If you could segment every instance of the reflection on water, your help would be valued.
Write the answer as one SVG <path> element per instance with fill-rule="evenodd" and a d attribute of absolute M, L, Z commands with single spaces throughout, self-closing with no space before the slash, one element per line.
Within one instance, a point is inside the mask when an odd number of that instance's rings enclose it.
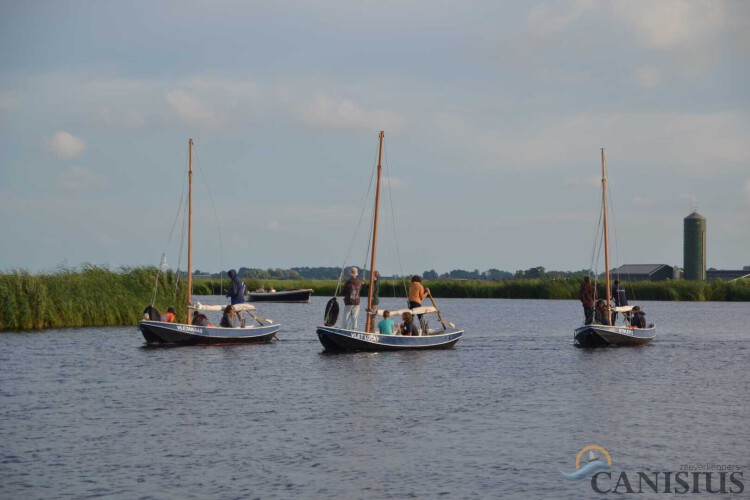
<path fill-rule="evenodd" d="M 332 355 L 323 353 L 313 328 L 321 321 L 326 298 L 315 296 L 312 304 L 261 304 L 261 313 L 283 323 L 278 342 L 269 344 L 146 349 L 137 328 L 75 329 L 0 335 L 0 498 L 78 498 L 88 496 L 164 498 L 313 497 L 359 498 L 446 497 L 591 497 L 589 484 L 566 482 L 557 471 L 574 469 L 575 455 L 584 445 L 596 443 L 609 450 L 617 470 L 673 469 L 683 462 L 747 463 L 748 370 L 748 304 L 646 302 L 641 305 L 658 328 L 657 341 L 650 347 L 590 350 L 573 348 L 572 330 L 583 318 L 579 302 L 565 301 L 440 300 L 445 317 L 467 329 L 465 336 L 453 350 Z M 398 307 L 395 299 L 383 299 L 383 307 Z"/>

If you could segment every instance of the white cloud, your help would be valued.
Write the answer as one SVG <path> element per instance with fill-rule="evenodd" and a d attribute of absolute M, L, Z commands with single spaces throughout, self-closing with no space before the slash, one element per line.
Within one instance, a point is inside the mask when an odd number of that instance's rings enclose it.
<path fill-rule="evenodd" d="M 642 66 L 635 71 L 633 77 L 634 80 L 637 85 L 644 88 L 652 88 L 661 86 L 663 83 L 663 75 L 661 70 L 652 66 Z"/>
<path fill-rule="evenodd" d="M 312 128 L 364 130 L 382 130 L 397 131 L 402 129 L 405 121 L 403 117 L 395 113 L 385 110 L 365 111 L 350 99 L 336 100 L 324 95 L 319 95 L 313 101 L 301 106 L 300 113 L 300 119 L 303 124 Z"/>
<path fill-rule="evenodd" d="M 655 202 L 649 199 L 640 196 L 636 196 L 633 200 L 633 204 L 637 207 L 642 208 L 650 208 L 655 206 Z"/>
<path fill-rule="evenodd" d="M 215 110 L 193 94 L 183 91 L 167 92 L 165 98 L 168 105 L 177 115 L 182 121 L 191 126 L 206 129 L 213 129 L 218 128 L 225 120 Z"/>
<path fill-rule="evenodd" d="M 394 177 L 384 177 L 384 185 L 392 189 L 399 189 L 407 187 L 406 181 L 402 179 Z"/>
<path fill-rule="evenodd" d="M 728 21 L 726 10 L 722 2 L 710 0 L 628 0 L 611 2 L 614 14 L 629 25 L 641 43 L 649 48 L 659 50 L 672 50 L 701 45 L 708 39 L 721 33 Z"/>
<path fill-rule="evenodd" d="M 567 30 L 569 26 L 577 20 L 584 14 L 595 7 L 596 2 L 592 0 L 577 0 L 571 3 L 557 2 L 539 4 L 532 8 L 527 19 L 527 30 L 533 37 L 545 39 L 554 37 Z"/>
<path fill-rule="evenodd" d="M 280 229 L 280 225 L 278 221 L 269 221 L 267 224 L 267 229 L 269 229 L 271 231 L 277 231 Z"/>
<path fill-rule="evenodd" d="M 67 132 L 63 131 L 54 132 L 53 137 L 44 139 L 45 148 L 57 158 L 66 159 L 76 158 L 82 155 L 86 148 L 86 144 L 82 139 L 78 138 Z"/>
<path fill-rule="evenodd" d="M 57 185 L 59 189 L 67 191 L 87 191 L 97 189 L 103 187 L 105 183 L 102 177 L 90 171 L 79 166 L 74 166 L 66 172 L 60 175 L 57 180 Z"/>
<path fill-rule="evenodd" d="M 590 176 L 592 177 L 578 178 L 568 178 L 563 181 L 563 186 L 574 187 L 583 187 L 588 188 L 601 186 L 601 178 L 596 176 Z"/>

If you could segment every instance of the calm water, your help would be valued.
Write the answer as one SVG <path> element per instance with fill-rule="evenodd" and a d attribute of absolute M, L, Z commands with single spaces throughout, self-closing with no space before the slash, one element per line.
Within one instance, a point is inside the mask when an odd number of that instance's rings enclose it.
<path fill-rule="evenodd" d="M 577 498 L 594 496 L 588 481 L 569 483 L 558 472 L 575 470 L 575 454 L 587 444 L 599 444 L 611 452 L 614 470 L 678 470 L 680 464 L 712 463 L 743 465 L 746 485 L 750 486 L 749 374 L 750 336 L 750 303 L 642 303 L 648 318 L 659 326 L 657 341 L 650 347 L 590 350 L 573 348 L 571 331 L 583 318 L 580 303 L 569 301 L 441 300 L 444 316 L 466 328 L 465 338 L 451 351 L 324 355 L 313 328 L 322 318 L 325 299 L 317 296 L 312 304 L 263 304 L 260 314 L 283 322 L 278 342 L 266 345 L 146 348 L 137 328 L 75 329 L 0 335 L 0 498 L 346 498 Z M 387 308 L 397 303 L 384 298 Z"/>

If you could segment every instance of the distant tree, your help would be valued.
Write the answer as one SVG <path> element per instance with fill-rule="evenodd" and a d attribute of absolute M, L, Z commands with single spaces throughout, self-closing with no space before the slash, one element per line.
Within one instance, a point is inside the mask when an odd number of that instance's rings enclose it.
<path fill-rule="evenodd" d="M 429 280 L 434 280 L 439 278 L 438 273 L 433 269 L 429 271 L 425 271 L 423 274 L 423 278 Z"/>

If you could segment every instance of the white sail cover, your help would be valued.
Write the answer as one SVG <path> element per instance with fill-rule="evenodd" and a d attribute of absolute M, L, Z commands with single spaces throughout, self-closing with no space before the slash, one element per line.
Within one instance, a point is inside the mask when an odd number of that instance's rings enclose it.
<path fill-rule="evenodd" d="M 201 311 L 214 311 L 219 312 L 224 311 L 227 305 L 214 305 L 202 304 L 198 302 L 188 307 L 190 309 Z M 256 309 L 255 306 L 248 303 L 244 303 L 240 304 L 236 304 L 232 306 L 236 311 L 252 311 Z"/>
<path fill-rule="evenodd" d="M 620 306 L 618 307 L 612 307 L 611 310 L 617 312 L 630 312 L 633 308 L 635 306 Z"/>
<path fill-rule="evenodd" d="M 405 312 L 410 312 L 415 315 L 420 314 L 425 314 L 436 313 L 437 309 L 434 307 L 420 307 L 412 309 L 388 310 L 391 316 L 401 316 Z M 384 309 L 378 309 L 377 313 L 379 316 L 383 316 Z"/>

